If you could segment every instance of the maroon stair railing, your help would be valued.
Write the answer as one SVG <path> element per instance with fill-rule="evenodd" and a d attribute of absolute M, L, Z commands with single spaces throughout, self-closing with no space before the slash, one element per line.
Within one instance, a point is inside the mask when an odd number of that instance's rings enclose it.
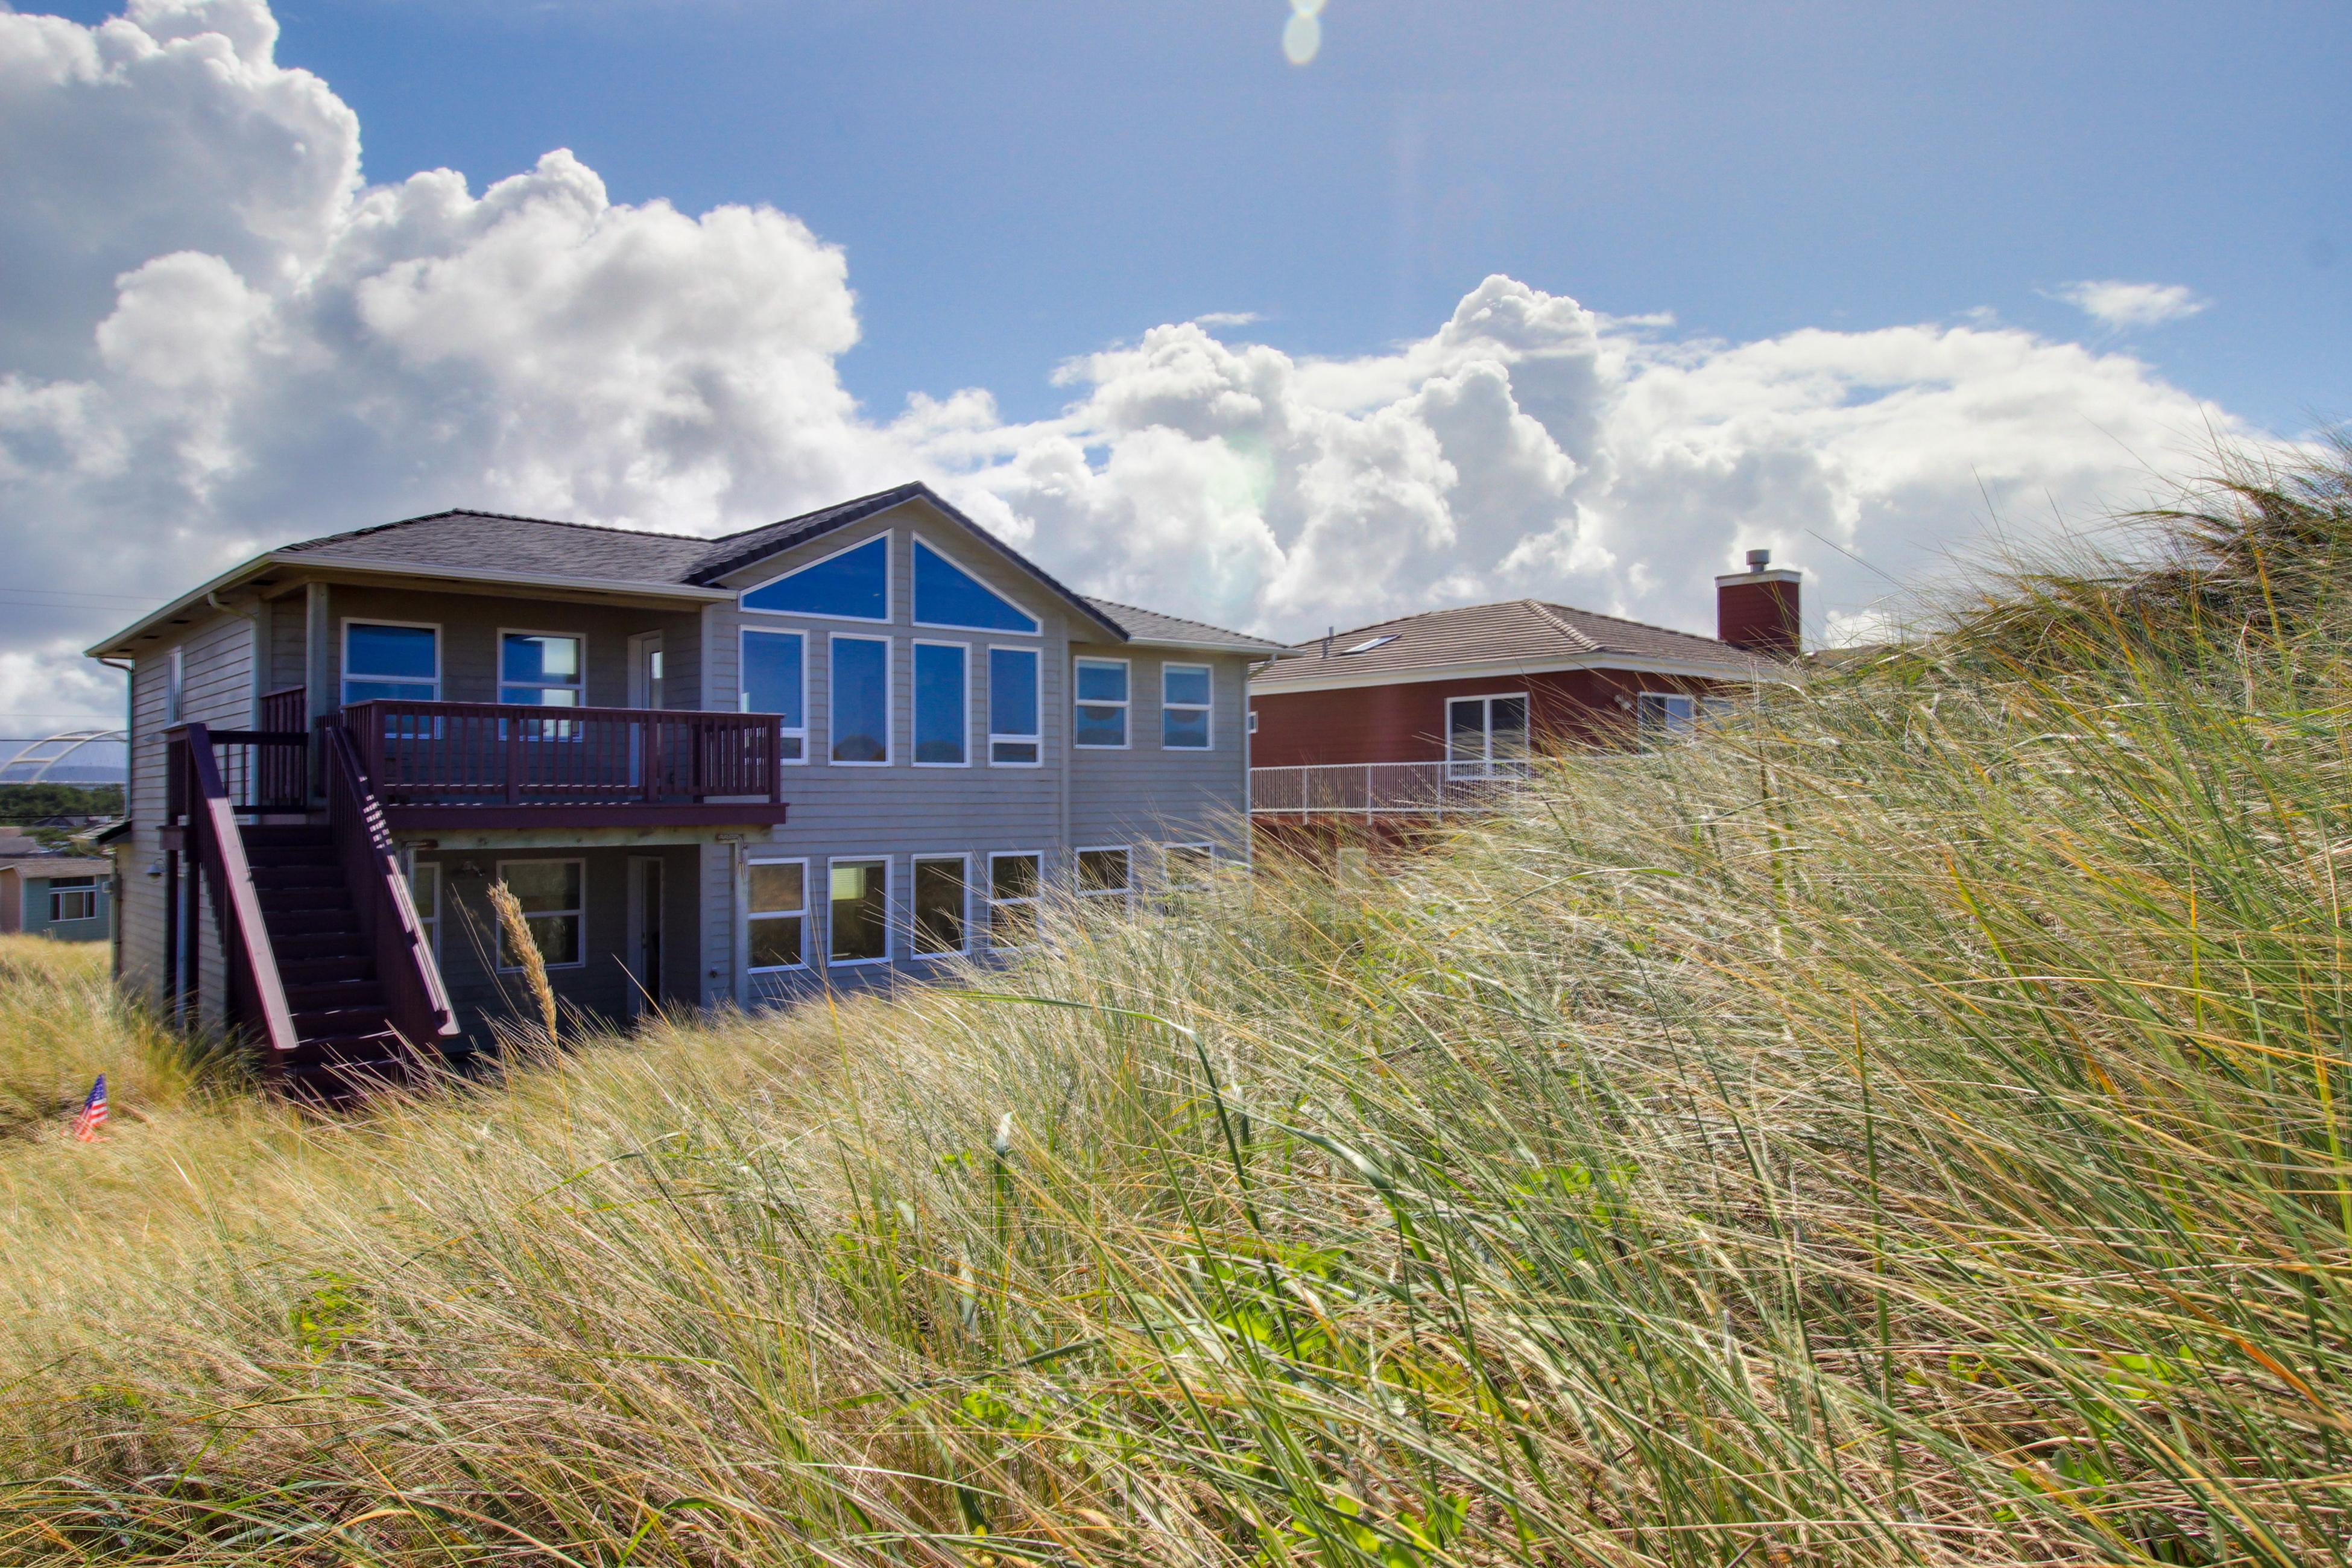
<path fill-rule="evenodd" d="M 384 700 L 353 704 L 327 723 L 348 731 L 362 770 L 383 805 L 648 805 L 730 797 L 782 800 L 782 733 L 776 715 Z"/>
<path fill-rule="evenodd" d="M 224 776 L 212 732 L 203 723 L 188 723 L 170 734 L 167 749 L 167 813 L 182 828 L 181 854 L 194 864 L 196 874 L 184 879 L 187 908 L 176 914 L 183 931 L 197 931 L 195 892 L 199 876 L 210 899 L 226 963 L 226 991 L 222 1014 L 232 1024 L 255 1027 L 268 1049 L 294 1050 L 299 1040 L 250 873 L 237 816 L 253 808 L 241 805 Z M 182 1006 L 193 1009 L 198 996 L 201 963 L 190 963 L 179 997 Z M 241 751 L 253 751 L 251 732 L 237 733 Z"/>
<path fill-rule="evenodd" d="M 415 1048 L 426 1049 L 437 1039 L 457 1034 L 457 1023 L 415 911 L 379 804 L 350 733 L 331 725 L 321 733 L 322 763 L 331 837 L 353 901 L 362 945 L 372 953 L 389 1025 Z"/>

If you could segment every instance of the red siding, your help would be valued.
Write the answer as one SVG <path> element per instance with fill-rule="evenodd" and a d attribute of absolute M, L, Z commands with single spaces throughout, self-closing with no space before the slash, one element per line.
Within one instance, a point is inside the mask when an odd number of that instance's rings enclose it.
<path fill-rule="evenodd" d="M 1251 763 L 1259 767 L 1444 760 L 1446 701 L 1454 697 L 1528 694 L 1536 744 L 1542 751 L 1574 745 L 1623 743 L 1634 717 L 1614 700 L 1647 690 L 1698 693 L 1718 689 L 1718 683 L 1614 670 L 1580 670 L 1540 674 L 1406 682 L 1335 690 L 1252 694 L 1251 706 L 1259 725 L 1252 740 Z"/>

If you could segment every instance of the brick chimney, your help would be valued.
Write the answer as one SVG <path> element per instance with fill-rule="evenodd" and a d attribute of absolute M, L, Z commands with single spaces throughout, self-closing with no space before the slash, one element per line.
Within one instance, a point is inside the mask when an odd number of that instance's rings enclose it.
<path fill-rule="evenodd" d="M 1800 651 L 1801 572 L 1769 567 L 1769 550 L 1748 550 L 1746 572 L 1717 576 L 1719 640 L 1741 649 L 1784 658 L 1793 658 Z"/>

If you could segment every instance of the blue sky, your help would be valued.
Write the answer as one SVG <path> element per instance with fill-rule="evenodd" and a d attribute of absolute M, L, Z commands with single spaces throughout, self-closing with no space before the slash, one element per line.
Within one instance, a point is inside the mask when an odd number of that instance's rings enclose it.
<path fill-rule="evenodd" d="M 1671 312 L 1686 330 L 1730 338 L 1948 319 L 1980 306 L 2037 330 L 2077 333 L 2080 316 L 2042 291 L 2086 277 L 2186 283 L 2211 307 L 2130 345 L 2177 380 L 2275 429 L 2352 412 L 2343 368 L 2352 358 L 2352 8 L 2339 5 L 1581 5 L 1328 1 L 1317 58 L 1293 68 L 1278 45 L 1288 6 L 1272 3 L 929 5 L 859 1 L 517 5 L 301 0 L 278 6 L 281 62 L 317 70 L 361 113 L 372 180 L 445 164 L 484 179 L 568 145 L 625 201 L 772 203 L 848 250 L 866 335 L 840 369 L 862 401 L 886 416 L 910 392 L 990 386 L 1010 414 L 1040 416 L 1063 401 L 1046 376 L 1060 359 L 1201 312 L 1257 312 L 1253 336 L 1296 353 L 1357 353 L 1420 332 L 1496 270 L 1615 315 Z M 63 7 L 93 22 L 110 6 Z"/>
<path fill-rule="evenodd" d="M 1888 576 L 1910 581 L 1986 535 L 2081 523 L 2193 470 L 2207 437 L 2262 440 L 2352 415 L 2352 239 L 2342 149 L 2352 143 L 2352 9 L 2342 5 L 1439 5 L 1327 0 L 1312 61 L 1285 59 L 1286 0 L 996 6 L 678 0 L 465 5 L 432 0 L 139 0 L 130 8 L 77 3 L 0 20 L 1 275 L 22 282 L 0 300 L 0 548 L 27 563 L 0 616 L 0 731 L 115 701 L 77 652 L 134 605 L 271 542 L 461 503 L 707 534 L 919 476 L 1087 589 L 1282 636 L 1519 592 L 1708 630 L 1707 576 L 1760 543 L 1807 571 L 1813 635 L 1857 636 L 1885 615 Z"/>

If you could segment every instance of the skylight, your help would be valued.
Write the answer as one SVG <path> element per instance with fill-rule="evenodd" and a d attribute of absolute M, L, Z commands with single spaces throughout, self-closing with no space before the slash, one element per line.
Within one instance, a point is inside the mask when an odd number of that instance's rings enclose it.
<path fill-rule="evenodd" d="M 1373 637 L 1342 650 L 1342 657 L 1368 652 L 1398 640 L 1397 635 L 1391 634 Z"/>

